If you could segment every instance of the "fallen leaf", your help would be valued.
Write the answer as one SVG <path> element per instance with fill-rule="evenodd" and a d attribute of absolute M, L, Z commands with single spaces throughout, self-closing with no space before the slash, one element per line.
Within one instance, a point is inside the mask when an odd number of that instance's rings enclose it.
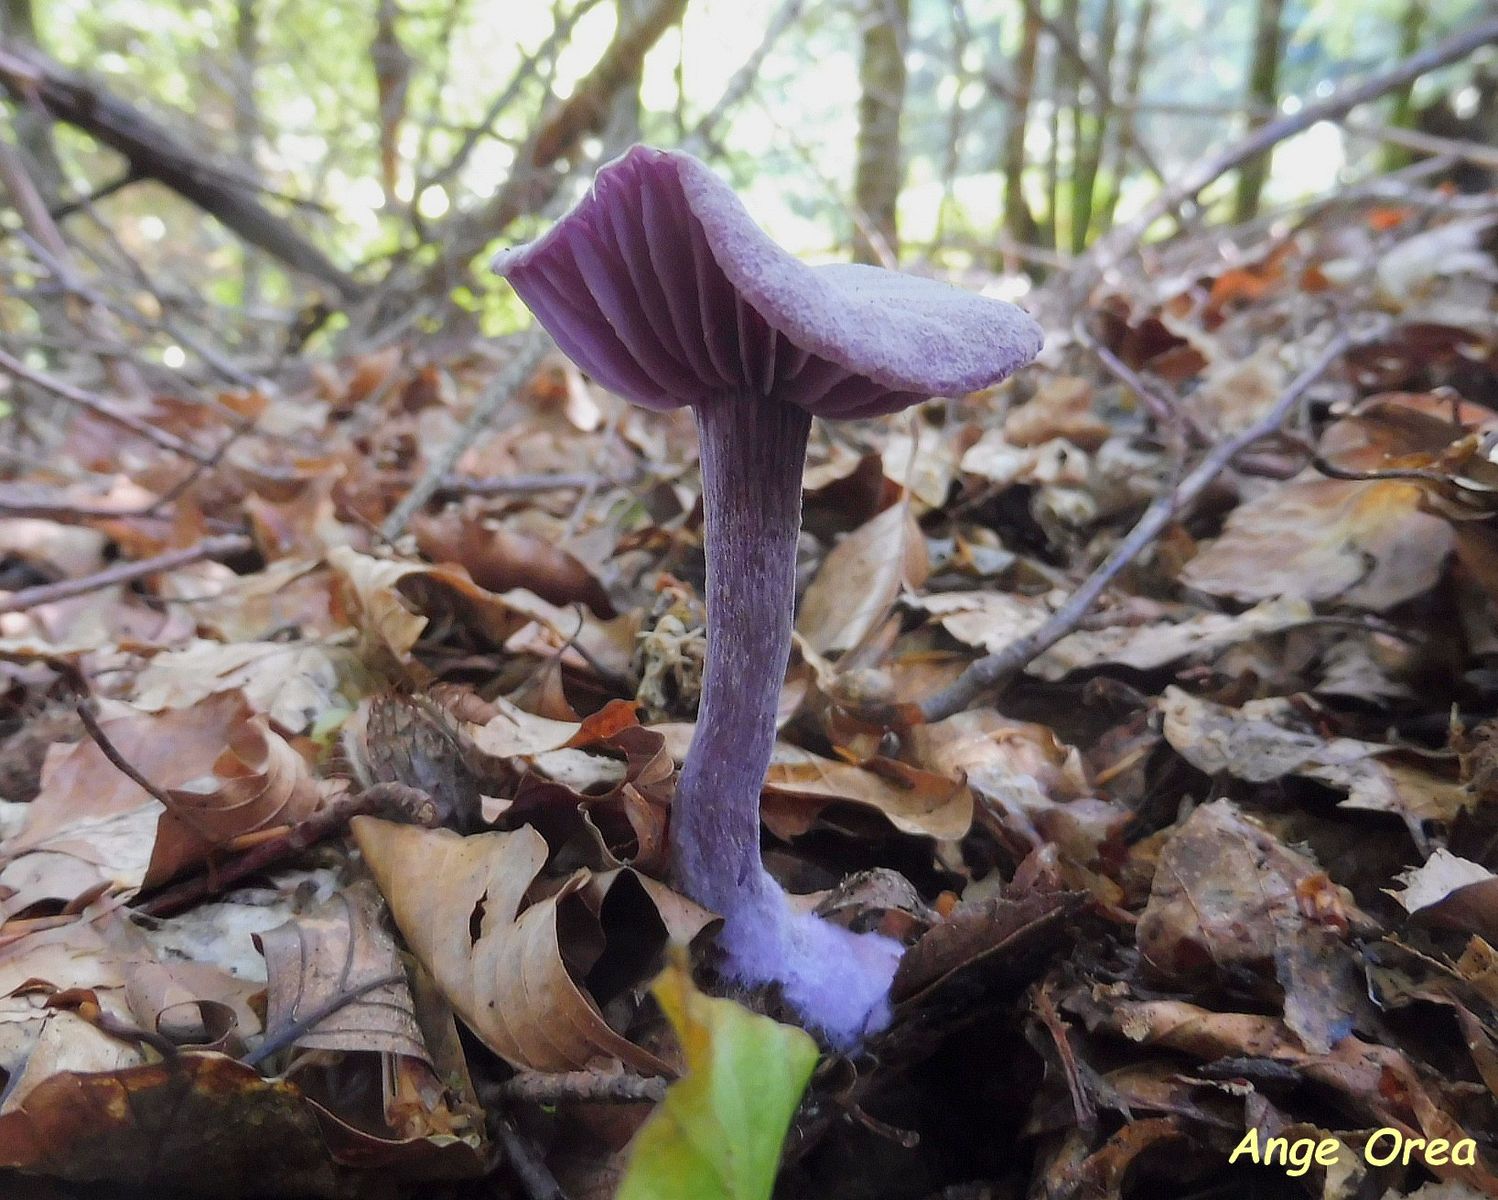
<path fill-rule="evenodd" d="M 685 1075 L 669 1087 L 665 1098 L 634 1140 L 626 1173 L 617 1193 L 617 1200 L 657 1200 L 669 1196 L 706 1200 L 770 1200 L 777 1172 L 781 1145 L 819 1056 L 815 1041 L 804 1032 L 749 1012 L 731 1000 L 711 998 L 696 991 L 685 963 L 677 959 L 655 983 L 653 992 L 680 1040 L 685 1060 Z"/>
<path fill-rule="evenodd" d="M 198 1190 L 209 1179 L 216 1195 L 228 1197 L 333 1197 L 334 1177 L 316 1118 L 293 1083 L 263 1078 L 251 1068 L 219 1054 L 189 1051 L 167 1062 L 121 1066 L 102 1070 L 60 1070 L 35 1084 L 20 1101 L 0 1107 L 0 1165 L 79 1182 L 98 1181 L 112 1188 L 141 1187 Z M 171 1129 L 171 1153 L 161 1154 L 165 1129 Z"/>
<path fill-rule="evenodd" d="M 796 624 L 797 632 L 820 654 L 852 650 L 888 615 L 903 587 L 920 588 L 929 569 L 925 541 L 906 505 L 896 504 L 847 536 L 829 553 L 803 597 Z"/>
<path fill-rule="evenodd" d="M 133 713 L 100 722 L 102 728 L 123 758 L 170 799 L 169 807 L 117 769 L 91 739 L 56 749 L 45 766 L 41 790 L 31 805 L 21 832 L 4 847 L 9 860 L 0 875 L 10 885 L 32 855 L 56 855 L 82 865 L 95 882 L 127 890 L 162 882 L 203 860 L 216 848 L 241 835 L 280 824 L 295 824 L 309 817 L 322 801 L 306 762 L 236 690 L 214 694 L 193 706 L 156 713 Z M 79 868 L 50 858 L 64 886 L 33 880 L 26 892 L 28 904 L 47 898 L 70 902 L 78 894 Z M 9 911 L 19 911 L 12 896 Z"/>
<path fill-rule="evenodd" d="M 568 969 L 587 970 L 584 941 L 573 941 L 564 962 L 559 932 L 564 910 L 587 880 L 584 872 L 541 899 L 530 894 L 547 856 L 546 842 L 532 829 L 463 837 L 448 830 L 430 830 L 359 816 L 352 823 L 353 834 L 407 944 L 428 969 L 457 1014 L 490 1049 L 517 1068 L 547 1071 L 582 1069 L 598 1058 L 614 1058 L 648 1074 L 664 1073 L 664 1063 L 613 1030 Z"/>
<path fill-rule="evenodd" d="M 149 711 L 187 707 L 215 693 L 239 689 L 256 709 L 266 713 L 276 724 L 291 732 L 306 733 L 332 710 L 347 710 L 349 703 L 339 694 L 344 675 L 358 669 L 350 653 L 316 642 L 270 642 L 240 641 L 227 644 L 197 639 L 184 647 L 158 653 L 137 679 L 132 704 Z"/>
<path fill-rule="evenodd" d="M 1325 1053 L 1350 1032 L 1364 1007 L 1362 971 L 1356 957 L 1342 936 L 1351 921 L 1367 932 L 1374 927 L 1343 889 L 1333 889 L 1340 929 L 1314 913 L 1308 916 L 1302 904 L 1303 889 L 1321 873 L 1317 863 L 1285 847 L 1227 800 L 1200 806 L 1174 831 L 1160 852 L 1149 901 L 1139 919 L 1135 937 L 1142 956 L 1155 971 L 1178 983 L 1195 984 L 1205 975 L 1224 983 L 1271 976 L 1278 981 L 1286 1022 L 1311 1052 Z"/>
<path fill-rule="evenodd" d="M 1455 539 L 1447 522 L 1421 511 L 1422 491 L 1418 485 L 1401 481 L 1352 482 L 1308 477 L 1278 486 L 1232 511 L 1221 535 L 1186 565 L 1180 580 L 1190 588 L 1250 603 L 1284 596 L 1315 603 L 1331 601 L 1381 613 L 1432 588 L 1440 579 Z"/>
<path fill-rule="evenodd" d="M 253 937 L 265 957 L 268 971 L 266 1037 L 274 1041 L 290 1027 L 375 979 L 394 974 L 400 978 L 369 990 L 339 1006 L 335 1012 L 298 1034 L 291 1044 L 309 1049 L 374 1052 L 404 1055 L 431 1064 L 415 1020 L 413 1004 L 394 939 L 381 927 L 382 903 L 367 883 L 336 895 L 305 914 Z"/>
<path fill-rule="evenodd" d="M 1010 411 L 1005 417 L 1003 427 L 1005 437 L 1016 446 L 1036 446 L 1054 439 L 1064 439 L 1085 450 L 1096 450 L 1113 432 L 1112 426 L 1094 410 L 1092 385 L 1085 378 L 1062 375 L 1045 380 L 1030 399 Z"/>
<path fill-rule="evenodd" d="M 1476 801 L 1471 787 L 1439 774 L 1439 760 L 1423 760 L 1408 750 L 1343 737 L 1325 738 L 1307 729 L 1292 703 L 1282 698 L 1250 701 L 1236 710 L 1194 697 L 1172 686 L 1159 703 L 1166 740 L 1184 758 L 1206 774 L 1226 773 L 1253 783 L 1265 783 L 1291 775 L 1317 780 L 1346 793 L 1343 807 L 1394 813 L 1415 825 L 1427 821 L 1449 822 Z"/>

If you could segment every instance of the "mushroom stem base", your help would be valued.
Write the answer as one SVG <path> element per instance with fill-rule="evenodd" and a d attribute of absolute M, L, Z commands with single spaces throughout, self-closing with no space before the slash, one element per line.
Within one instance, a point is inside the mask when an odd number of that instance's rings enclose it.
<path fill-rule="evenodd" d="M 858 934 L 808 912 L 794 911 L 787 895 L 766 873 L 750 899 L 728 914 L 718 943 L 725 955 L 722 971 L 735 980 L 753 986 L 778 986 L 786 1003 L 835 1050 L 852 1051 L 865 1038 L 883 1030 L 891 1020 L 890 987 L 904 948 L 898 941 L 875 933 Z"/>

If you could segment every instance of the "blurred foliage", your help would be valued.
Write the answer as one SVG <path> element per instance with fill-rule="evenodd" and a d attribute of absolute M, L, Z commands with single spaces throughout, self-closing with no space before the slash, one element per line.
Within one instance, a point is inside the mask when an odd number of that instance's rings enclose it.
<path fill-rule="evenodd" d="M 542 114 L 583 80 L 637 0 L 386 0 L 121 0 L 57 0 L 30 13 L 42 51 L 97 80 L 263 191 L 269 205 L 364 282 L 380 282 L 398 260 L 414 267 L 435 261 L 452 221 L 501 186 Z M 1127 218 L 1159 187 L 1149 161 L 1167 178 L 1242 134 L 1244 90 L 1257 6 L 1250 0 L 1208 6 L 1189 0 L 1032 0 L 1052 31 L 1058 26 L 1090 64 L 1070 96 L 1055 90 L 1067 69 L 1061 41 L 1042 37 L 1025 138 L 1024 195 L 1063 250 L 1094 237 L 1111 216 Z M 899 208 L 904 257 L 950 269 L 1018 269 L 1037 260 L 1002 255 L 1005 132 L 1014 108 L 994 90 L 1011 78 L 1027 9 L 1022 0 L 913 0 L 905 51 L 910 81 L 903 114 L 904 183 Z M 857 139 L 859 23 L 879 17 L 865 0 L 807 0 L 761 61 L 751 87 L 721 115 L 703 149 L 739 185 L 756 216 L 782 241 L 811 256 L 846 256 L 854 224 L 848 205 Z M 198 296 L 254 342 L 256 325 L 277 329 L 316 293 L 160 185 L 141 181 L 70 217 L 68 236 L 103 247 L 106 232 L 164 288 Z M 673 145 L 718 103 L 726 82 L 764 38 L 780 0 L 690 0 L 684 19 L 649 50 L 639 91 L 638 134 Z M 1288 0 L 1280 84 L 1284 97 L 1316 98 L 1341 79 L 1396 59 L 1411 0 Z M 1319 191 L 1378 163 L 1379 143 L 1322 126 L 1281 149 L 1265 197 L 1272 204 Z M 1109 153 L 1122 122 L 1096 116 L 1102 161 L 1081 163 L 1059 104 L 1097 111 L 1096 75 L 1109 74 L 1147 155 Z M 381 186 L 381 119 L 374 62 L 382 10 L 390 16 L 403 70 L 404 107 L 387 132 L 398 151 L 393 197 Z M 57 125 L 52 135 L 64 179 L 59 200 L 89 194 L 120 177 L 119 157 L 76 130 Z M 513 326 L 519 310 L 480 270 L 454 294 L 493 330 Z M 1423 13 L 1422 39 L 1433 40 L 1475 18 L 1481 0 L 1414 0 Z M 1137 96 L 1123 96 L 1128 56 L 1145 8 L 1151 10 Z M 1421 79 L 1415 100 L 1459 91 L 1472 68 L 1468 64 Z M 525 216 L 503 233 L 506 241 L 532 235 L 550 217 Z M 9 32 L 36 0 L 6 0 Z M 1414 111 L 1406 96 L 1387 102 L 1383 118 Z M 1094 215 L 1071 230 L 1080 200 Z M 1085 198 L 1068 185 L 1088 177 Z"/>

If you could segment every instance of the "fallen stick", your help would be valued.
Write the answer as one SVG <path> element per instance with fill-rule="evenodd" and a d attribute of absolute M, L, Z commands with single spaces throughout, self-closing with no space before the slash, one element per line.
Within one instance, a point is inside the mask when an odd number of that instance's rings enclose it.
<path fill-rule="evenodd" d="M 1345 332 L 1334 337 L 1257 422 L 1212 448 L 1200 463 L 1174 488 L 1159 495 L 1113 551 L 1039 628 L 969 665 L 954 683 L 926 698 L 919 706 L 924 720 L 934 723 L 964 710 L 982 695 L 1003 689 L 1037 657 L 1077 628 L 1116 576 L 1165 530 L 1166 526 L 1192 504 L 1241 451 L 1275 431 L 1316 380 L 1353 344 L 1354 339 Z"/>
<path fill-rule="evenodd" d="M 485 1102 L 504 1100 L 549 1105 L 569 1102 L 610 1103 L 657 1102 L 664 1098 L 668 1084 L 665 1078 L 638 1075 L 621 1069 L 603 1073 L 591 1071 L 547 1072 L 523 1071 L 485 1091 Z"/>
<path fill-rule="evenodd" d="M 134 907 L 134 911 L 158 918 L 176 914 L 212 896 L 221 895 L 244 880 L 297 855 L 345 828 L 354 816 L 364 814 L 377 815 L 427 827 L 437 824 L 435 807 L 428 793 L 391 781 L 339 797 L 302 822 L 224 862 L 213 866 L 206 872 L 165 889 Z"/>
<path fill-rule="evenodd" d="M 451 442 L 435 455 L 421 479 L 387 517 L 379 532 L 388 541 L 393 541 L 403 532 L 410 517 L 444 486 L 459 458 L 493 419 L 495 414 L 528 380 L 552 343 L 542 330 L 531 328 L 521 335 L 512 358 L 479 395 L 467 420 Z"/>
<path fill-rule="evenodd" d="M 180 455 L 206 467 L 215 464 L 215 456 L 198 448 L 166 431 L 158 429 L 142 419 L 118 410 L 101 397 L 31 368 L 4 350 L 0 350 L 0 370 L 82 408 L 103 420 L 116 424 L 170 452 Z"/>
<path fill-rule="evenodd" d="M 267 1037 L 255 1050 L 245 1055 L 240 1061 L 251 1068 L 257 1068 L 268 1059 L 290 1047 L 324 1021 L 348 1005 L 383 987 L 406 983 L 407 977 L 403 971 L 387 973 L 362 981 L 330 999 L 309 1013 L 291 1022 Z"/>
<path fill-rule="evenodd" d="M 1130 222 L 1118 226 L 1098 241 L 1083 261 L 1083 275 L 1091 279 L 1120 262 L 1139 242 L 1151 225 L 1189 200 L 1194 200 L 1207 186 L 1250 159 L 1322 121 L 1333 120 L 1428 73 L 1462 59 L 1488 44 L 1498 43 L 1498 17 L 1478 23 L 1399 62 L 1384 72 L 1338 87 L 1324 100 L 1303 105 L 1299 110 L 1256 128 L 1249 136 L 1190 171 L 1175 185 L 1164 190 Z"/>
<path fill-rule="evenodd" d="M 233 534 L 207 538 L 191 546 L 145 559 L 121 563 L 87 576 L 22 589 L 0 598 L 0 614 L 29 610 L 38 606 L 72 598 L 208 559 L 228 557 L 253 549 L 253 541 L 247 535 Z"/>

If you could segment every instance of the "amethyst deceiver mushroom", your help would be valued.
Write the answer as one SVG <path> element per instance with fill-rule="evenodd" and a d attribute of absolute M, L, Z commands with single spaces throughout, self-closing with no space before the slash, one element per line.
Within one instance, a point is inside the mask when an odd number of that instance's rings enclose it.
<path fill-rule="evenodd" d="M 861 265 L 805 266 L 756 227 L 733 191 L 702 163 L 687 154 L 637 146 L 600 170 L 588 195 L 538 241 L 500 254 L 494 262 L 564 352 L 598 382 L 647 409 L 690 406 L 698 423 L 706 532 L 708 643 L 698 724 L 672 801 L 671 842 L 677 880 L 689 896 L 723 916 L 724 972 L 746 984 L 778 984 L 786 1001 L 835 1048 L 850 1048 L 889 1020 L 888 990 L 902 947 L 880 934 L 857 934 L 792 908 L 784 892 L 762 867 L 758 802 L 775 741 L 775 714 L 791 646 L 802 479 L 811 418 L 860 418 L 893 412 L 936 395 L 959 395 L 995 383 L 1035 357 L 1043 339 L 1036 323 L 1014 306 L 921 278 Z"/>

